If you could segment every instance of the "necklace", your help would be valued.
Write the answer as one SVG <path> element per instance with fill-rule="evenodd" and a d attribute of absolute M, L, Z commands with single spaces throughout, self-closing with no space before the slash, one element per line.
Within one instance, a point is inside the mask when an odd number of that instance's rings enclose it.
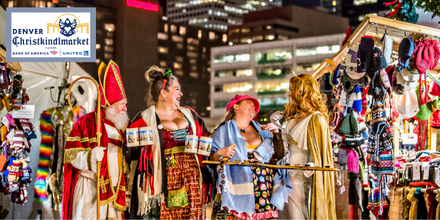
<path fill-rule="evenodd" d="M 251 125 L 249 125 L 245 128 L 242 127 L 240 130 L 241 133 L 245 133 L 246 132 L 245 129 L 246 129 Z"/>

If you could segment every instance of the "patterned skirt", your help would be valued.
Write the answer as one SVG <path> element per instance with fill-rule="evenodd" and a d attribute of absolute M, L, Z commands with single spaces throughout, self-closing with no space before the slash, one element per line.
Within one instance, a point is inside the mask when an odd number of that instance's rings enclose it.
<path fill-rule="evenodd" d="M 166 173 L 167 171 L 167 186 L 168 190 L 172 190 L 179 189 L 183 186 L 185 186 L 190 203 L 191 204 L 183 208 L 178 208 L 168 209 L 166 203 L 166 198 L 164 198 L 161 204 L 160 219 L 203 219 L 202 209 L 201 194 L 199 187 L 200 173 L 199 175 L 198 165 L 194 155 L 184 153 L 184 147 L 175 147 L 165 150 L 165 158 L 174 158 L 173 164 L 167 162 Z"/>
<path fill-rule="evenodd" d="M 268 168 L 255 167 L 251 167 L 253 179 L 254 186 L 255 206 L 255 211 L 252 216 L 252 219 L 275 219 L 278 217 L 278 213 L 275 207 L 270 202 L 271 195 L 273 188 L 274 175 L 272 169 Z M 251 217 L 244 214 L 240 214 L 233 210 L 229 212 L 226 210 L 221 208 L 221 195 L 217 194 L 215 198 L 213 210 L 211 219 L 250 219 Z M 257 162 L 253 154 L 248 154 L 249 162 Z"/>

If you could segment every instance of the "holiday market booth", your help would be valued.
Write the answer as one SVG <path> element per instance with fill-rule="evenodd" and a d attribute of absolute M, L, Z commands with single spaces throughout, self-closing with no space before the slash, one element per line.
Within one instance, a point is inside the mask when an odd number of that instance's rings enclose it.
<path fill-rule="evenodd" d="M 67 90 L 70 84 L 76 79 L 83 76 L 90 76 L 77 63 L 54 62 L 45 63 L 41 62 L 37 63 L 31 62 L 22 63 L 6 62 L 6 52 L 0 48 L 0 130 L 1 134 L 0 157 L 0 219 L 35 219 L 39 217 L 43 219 L 49 219 L 60 218 L 60 183 L 62 183 L 62 161 L 64 150 L 64 139 L 70 131 L 74 121 L 84 114 L 93 110 L 96 96 L 96 90 L 92 82 L 83 80 L 77 82 L 72 88 L 72 100 L 76 107 L 72 110 L 68 107 L 67 96 Z"/>
<path fill-rule="evenodd" d="M 337 173 L 337 201 L 338 218 L 353 219 L 374 217 L 384 219 L 439 219 L 440 208 L 437 208 L 440 200 L 440 156 L 438 144 L 438 136 L 440 125 L 440 68 L 439 29 L 377 16 L 368 15 L 355 31 L 345 41 L 341 49 L 330 59 L 325 59 L 311 75 L 322 82 L 330 113 L 330 125 L 332 129 L 332 141 L 334 149 L 334 161 L 341 171 Z M 347 196 L 350 207 L 350 213 L 344 213 L 347 209 Z"/>

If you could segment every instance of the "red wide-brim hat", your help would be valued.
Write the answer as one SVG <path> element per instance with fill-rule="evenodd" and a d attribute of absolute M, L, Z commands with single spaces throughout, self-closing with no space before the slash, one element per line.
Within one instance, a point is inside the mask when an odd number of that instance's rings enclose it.
<path fill-rule="evenodd" d="M 258 113 L 260 109 L 260 104 L 258 100 L 257 99 L 246 94 L 244 95 L 239 95 L 237 94 L 227 105 L 226 109 L 227 113 L 229 110 L 233 105 L 238 103 L 244 100 L 248 100 L 248 99 L 252 100 L 255 106 L 255 113 Z"/>

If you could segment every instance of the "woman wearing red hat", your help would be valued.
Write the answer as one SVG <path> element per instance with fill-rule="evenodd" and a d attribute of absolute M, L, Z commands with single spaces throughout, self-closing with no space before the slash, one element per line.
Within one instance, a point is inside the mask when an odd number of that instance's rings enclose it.
<path fill-rule="evenodd" d="M 153 132 L 153 144 L 139 147 L 142 149 L 130 148 L 132 160 L 138 160 L 138 164 L 132 164 L 132 170 L 134 167 L 136 173 L 132 176 L 133 184 L 130 215 L 130 219 L 141 217 L 155 219 L 204 219 L 203 205 L 208 202 L 209 182 L 211 175 L 202 162 L 204 158 L 198 154 L 189 154 L 184 152 L 185 141 L 186 135 L 210 136 L 201 118 L 192 108 L 180 106 L 180 100 L 183 94 L 177 78 L 172 74 L 171 70 L 166 71 L 154 65 L 144 75 L 150 83 L 150 107 L 136 116 L 129 128 L 135 128 L 150 127 Z M 179 202 L 169 202 L 174 200 L 168 198 L 178 198 Z"/>
<path fill-rule="evenodd" d="M 285 110 L 284 115 L 287 121 L 287 125 L 283 132 L 283 136 L 288 144 L 290 152 L 290 163 L 302 166 L 306 165 L 322 167 L 327 166 L 333 167 L 333 161 L 328 119 L 328 111 L 320 92 L 320 87 L 317 81 L 308 74 L 303 74 L 290 79 L 289 94 L 288 94 L 290 102 L 285 105 Z M 335 192 L 334 188 L 335 184 L 333 173 L 329 172 L 315 172 L 295 170 L 288 171 L 293 188 L 288 198 L 286 206 L 280 214 L 283 218 L 294 219 L 336 219 L 335 200 Z"/>
<path fill-rule="evenodd" d="M 214 130 L 211 154 L 211 160 L 229 159 L 229 161 L 237 160 L 241 162 L 245 161 L 267 163 L 276 159 L 281 159 L 284 155 L 284 148 L 281 137 L 276 126 L 271 123 L 262 127 L 258 122 L 252 120 L 260 109 L 260 105 L 257 99 L 247 95 L 236 95 L 228 104 L 226 109 L 227 113 L 223 121 Z M 271 169 L 259 167 L 237 166 L 223 166 L 218 172 L 218 176 L 217 185 L 218 193 L 216 197 L 213 210 L 212 219 L 237 218 L 266 219 L 278 217 L 278 213 L 275 208 L 270 202 L 273 187 L 274 173 Z M 277 134 L 274 139 L 271 133 Z M 276 148 L 272 142 L 277 142 Z"/>

